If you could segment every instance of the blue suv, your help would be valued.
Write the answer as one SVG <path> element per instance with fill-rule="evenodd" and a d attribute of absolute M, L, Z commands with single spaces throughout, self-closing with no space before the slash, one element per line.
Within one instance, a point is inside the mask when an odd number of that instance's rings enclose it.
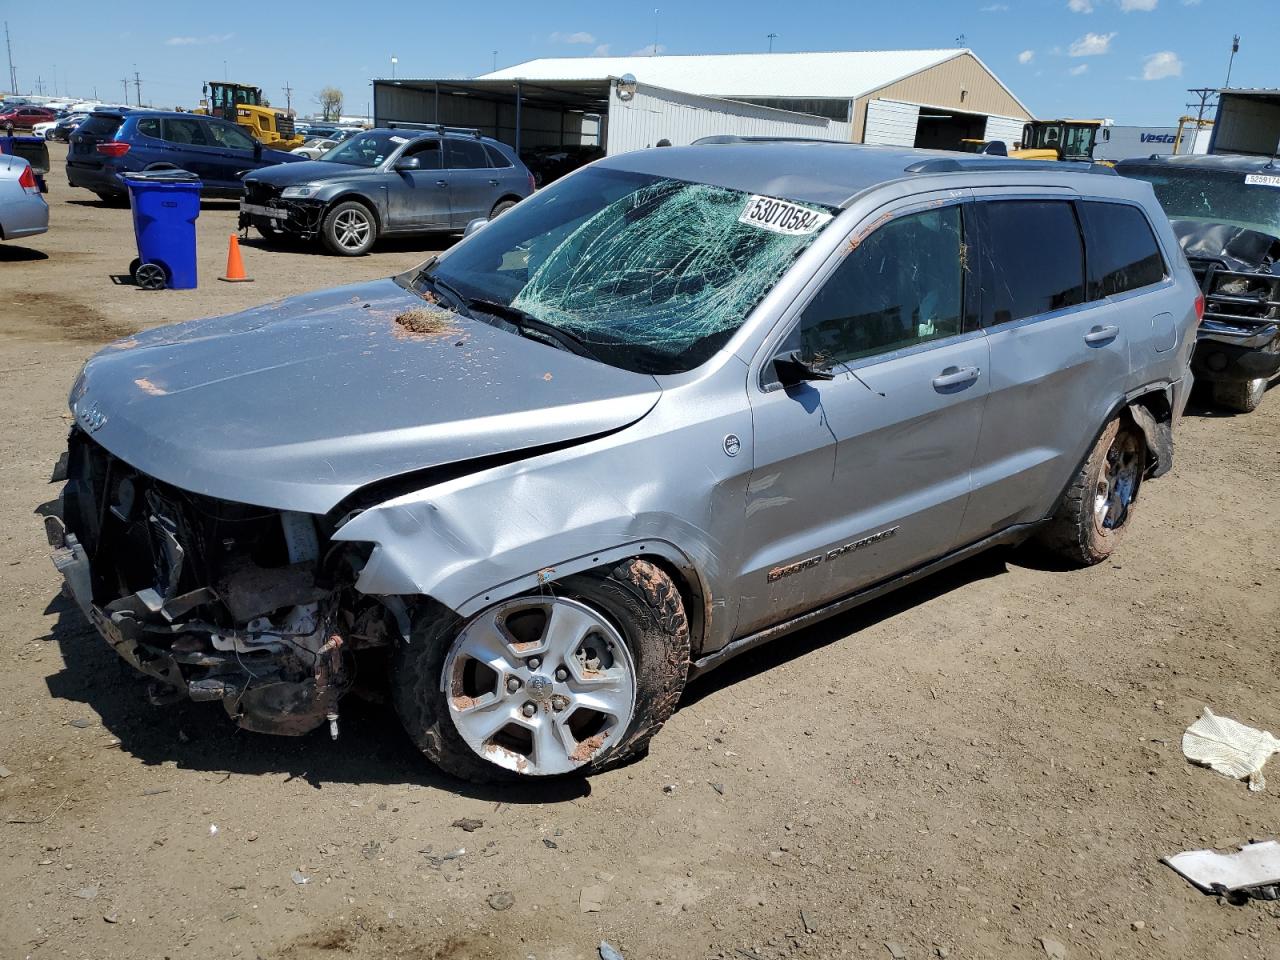
<path fill-rule="evenodd" d="M 283 162 L 297 162 L 303 158 L 265 147 L 237 125 L 217 118 L 181 112 L 138 111 L 95 111 L 71 135 L 66 164 L 69 185 L 89 189 L 108 202 L 125 198 L 128 190 L 120 178 L 122 174 L 155 169 L 184 169 L 201 177 L 203 196 L 239 198 L 243 191 L 243 173 Z"/>

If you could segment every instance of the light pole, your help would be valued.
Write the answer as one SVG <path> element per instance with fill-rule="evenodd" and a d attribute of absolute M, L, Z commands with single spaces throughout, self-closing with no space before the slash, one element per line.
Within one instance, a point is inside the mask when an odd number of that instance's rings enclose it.
<path fill-rule="evenodd" d="M 1239 49 L 1240 36 L 1237 33 L 1233 38 L 1232 48 L 1230 57 L 1226 80 L 1224 87 L 1229 87 L 1234 58 Z"/>
<path fill-rule="evenodd" d="M 396 75 L 396 69 L 398 62 L 398 57 L 392 56 L 390 60 L 392 71 L 392 79 L 395 79 Z"/>

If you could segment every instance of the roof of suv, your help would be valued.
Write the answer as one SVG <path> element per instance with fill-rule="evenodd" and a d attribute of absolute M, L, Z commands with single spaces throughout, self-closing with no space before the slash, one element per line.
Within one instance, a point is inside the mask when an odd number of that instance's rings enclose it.
<path fill-rule="evenodd" d="M 596 166 L 722 186 L 747 192 L 840 207 L 862 192 L 879 185 L 925 175 L 942 176 L 981 173 L 1009 173 L 1015 182 L 1027 182 L 1028 172 L 1048 184 L 1079 185 L 1081 176 L 1115 173 L 1108 167 L 1084 163 L 1012 160 L 1004 157 L 898 147 L 813 141 L 759 139 L 704 143 L 685 147 L 640 150 L 599 160 Z"/>
<path fill-rule="evenodd" d="M 1131 168 L 1140 167 L 1167 167 L 1180 169 L 1184 168 L 1196 170 L 1237 172 L 1245 173 L 1271 170 L 1280 176 L 1280 163 L 1269 157 L 1223 154 L 1205 154 L 1203 155 L 1154 155 L 1148 158 L 1132 158 L 1117 162 L 1117 167 Z"/>

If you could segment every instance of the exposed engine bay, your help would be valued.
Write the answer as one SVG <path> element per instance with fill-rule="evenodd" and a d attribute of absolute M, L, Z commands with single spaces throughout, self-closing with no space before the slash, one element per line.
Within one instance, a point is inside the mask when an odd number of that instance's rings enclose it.
<path fill-rule="evenodd" d="M 389 645 L 400 626 L 391 608 L 351 587 L 367 557 L 367 545 L 331 542 L 324 517 L 234 503 L 182 491 L 134 470 L 77 429 L 72 434 L 67 462 L 62 523 L 49 519 L 50 542 L 57 548 L 55 559 L 83 611 L 123 658 L 152 679 L 151 696 L 156 703 L 181 698 L 219 700 L 240 726 L 258 732 L 301 735 L 327 722 L 334 737 L 338 734 L 338 702 L 353 686 L 358 658 Z"/>
<path fill-rule="evenodd" d="M 1174 219 L 1171 224 L 1206 296 L 1206 318 L 1220 319 L 1246 327 L 1263 326 L 1280 318 L 1280 273 L 1276 270 L 1280 257 L 1280 237 L 1230 224 Z"/>

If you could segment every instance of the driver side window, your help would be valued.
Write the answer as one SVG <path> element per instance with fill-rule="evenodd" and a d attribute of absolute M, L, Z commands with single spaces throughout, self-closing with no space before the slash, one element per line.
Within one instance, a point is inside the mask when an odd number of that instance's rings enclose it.
<path fill-rule="evenodd" d="M 964 295 L 965 250 L 961 206 L 954 205 L 898 216 L 858 242 L 805 309 L 780 351 L 784 355 L 799 351 L 802 360 L 822 369 L 961 333 Z"/>
<path fill-rule="evenodd" d="M 419 161 L 420 165 L 419 169 L 436 170 L 442 169 L 442 154 L 440 141 L 435 139 L 420 139 L 410 144 L 403 153 L 401 159 L 416 157 Z"/>

